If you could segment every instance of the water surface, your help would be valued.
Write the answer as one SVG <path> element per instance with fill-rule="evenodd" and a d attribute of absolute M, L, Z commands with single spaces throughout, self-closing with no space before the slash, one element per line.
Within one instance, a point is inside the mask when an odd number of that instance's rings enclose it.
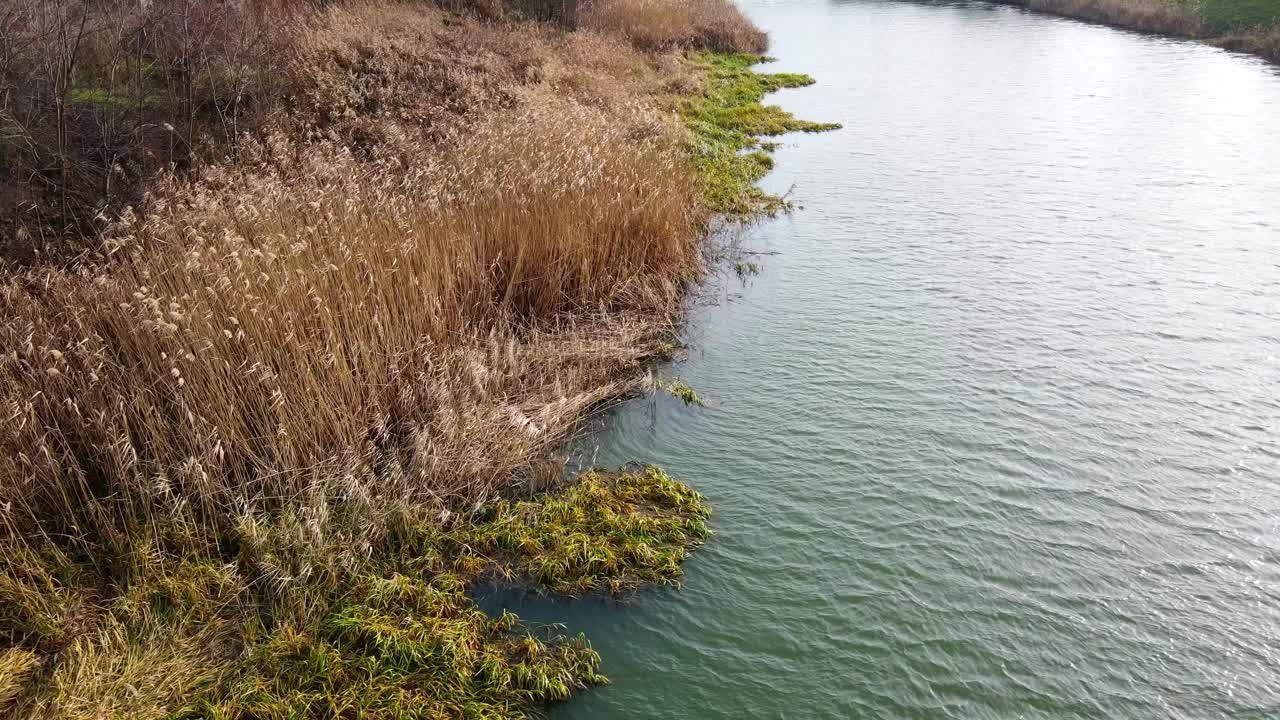
<path fill-rule="evenodd" d="M 841 121 L 842 132 L 788 138 L 767 186 L 792 193 L 804 210 L 757 228 L 748 241 L 764 255 L 762 275 L 695 314 L 690 359 L 671 368 L 714 402 L 695 412 L 668 397 L 625 405 L 598 438 L 598 462 L 654 461 L 703 490 L 714 504 L 716 538 L 691 561 L 684 590 L 645 594 L 629 605 L 525 599 L 520 614 L 588 633 L 615 683 L 555 709 L 557 718 L 1280 718 L 1280 70 L 1245 56 L 977 2 L 747 1 L 746 11 L 772 34 L 778 69 L 809 72 L 820 84 L 775 98 L 807 119 Z"/>

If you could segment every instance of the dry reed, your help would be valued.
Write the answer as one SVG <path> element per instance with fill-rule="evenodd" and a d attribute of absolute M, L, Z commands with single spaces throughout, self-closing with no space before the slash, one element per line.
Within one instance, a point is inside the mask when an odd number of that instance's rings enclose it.
<path fill-rule="evenodd" d="M 1027 6 L 1034 10 L 1099 22 L 1145 32 L 1190 37 L 1200 37 L 1206 35 L 1207 29 L 1201 17 L 1190 7 L 1163 0 L 1029 0 Z"/>
<path fill-rule="evenodd" d="M 672 3 L 645 22 L 678 19 L 647 36 L 622 15 L 599 14 L 582 31 L 473 19 L 404 3 L 341 3 L 314 12 L 292 4 L 236 4 L 262 11 L 256 20 L 279 52 L 244 74 L 243 95 L 225 96 L 226 63 L 207 48 L 188 58 L 213 105 L 200 107 L 193 83 L 186 132 L 202 133 L 206 155 L 146 177 L 146 198 L 114 219 L 72 263 L 36 264 L 0 273 L 0 711 L 53 717 L 167 717 L 246 657 L 269 616 L 276 630 L 314 627 L 344 588 L 407 526 L 454 523 L 497 498 L 534 492 L 559 476 L 549 454 L 593 408 L 643 386 L 645 359 L 667 346 L 684 287 L 701 273 L 704 217 L 680 122 L 657 108 L 671 88 L 690 88 L 686 63 L 653 52 L 676 47 L 761 49 L 765 38 L 725 2 Z M 105 34 L 93 41 L 104 58 L 119 56 Z M 140 126 L 157 117 L 150 109 L 127 118 Z M 224 22 L 199 48 L 233 32 Z M 196 12 L 188 1 L 157 6 Z M 208 109 L 225 120 L 204 126 Z M 283 17 L 302 19 L 282 34 Z"/>
<path fill-rule="evenodd" d="M 726 0 L 688 0 L 684 2 L 672 2 L 668 0 L 592 0 L 580 11 L 580 23 L 582 27 L 625 37 L 638 48 L 651 51 L 678 48 L 695 48 L 724 52 L 761 53 L 767 48 L 767 35 L 746 19 L 738 9 Z"/>

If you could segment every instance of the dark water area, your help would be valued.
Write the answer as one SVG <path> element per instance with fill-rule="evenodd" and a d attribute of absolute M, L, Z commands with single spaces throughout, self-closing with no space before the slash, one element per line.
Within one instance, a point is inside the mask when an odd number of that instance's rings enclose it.
<path fill-rule="evenodd" d="M 844 122 L 840 132 L 786 138 L 767 188 L 792 193 L 803 210 L 753 228 L 745 242 L 761 252 L 762 274 L 694 312 L 690 357 L 670 368 L 712 402 L 704 411 L 664 396 L 623 405 L 584 451 L 599 464 L 654 461 L 706 493 L 713 505 L 716 537 L 690 561 L 684 590 L 645 593 L 628 604 L 507 596 L 506 604 L 533 621 L 560 622 L 591 637 L 615 683 L 555 708 L 555 718 L 1276 718 L 1280 705 L 1280 69 L 1247 56 L 978 2 L 746 0 L 744 9 L 772 34 L 776 69 L 811 73 L 819 85 L 778 94 L 775 101 L 804 118 Z"/>

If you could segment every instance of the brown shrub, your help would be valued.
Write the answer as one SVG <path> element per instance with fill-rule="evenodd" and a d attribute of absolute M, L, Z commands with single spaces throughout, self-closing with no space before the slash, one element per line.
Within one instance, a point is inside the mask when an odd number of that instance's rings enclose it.
<path fill-rule="evenodd" d="M 135 1 L 11 0 L 0 13 L 0 150 L 0 191 L 12 200 L 0 209 L 0 235 L 9 237 L 9 247 L 0 249 L 9 259 L 31 260 L 37 252 L 58 254 L 63 240 L 94 234 L 97 216 L 141 199 L 142 180 L 163 167 L 187 167 L 211 139 L 219 149 L 233 143 L 242 132 L 257 128 L 261 113 L 275 107 L 293 33 L 304 26 L 312 11 L 307 4 L 285 0 L 246 0 L 218 4 L 194 0 Z"/>
<path fill-rule="evenodd" d="M 306 32 L 296 37 L 294 62 L 288 68 L 294 93 L 287 123 L 299 133 L 311 133 L 321 138 L 352 141 L 351 132 L 388 117 L 427 131 L 442 131 L 446 125 L 514 104 L 513 89 L 525 82 L 524 67 L 539 62 L 529 56 L 537 45 L 537 30 L 516 25 L 503 32 L 478 23 L 443 25 L 444 14 L 407 4 L 358 4 L 334 6 Z"/>
<path fill-rule="evenodd" d="M 748 20 L 736 7 L 726 0 L 591 0 L 580 11 L 580 27 L 616 34 L 625 38 L 638 48 L 649 51 L 683 48 L 704 49 L 722 52 L 762 53 L 767 47 L 767 35 Z"/>
<path fill-rule="evenodd" d="M 457 13 L 468 13 L 480 18 L 491 20 L 503 18 L 506 14 L 506 6 L 503 0 L 435 0 L 434 4 L 444 10 Z"/>
<path fill-rule="evenodd" d="M 1029 0 L 1027 6 L 1034 10 L 1094 21 L 1145 32 L 1190 37 L 1203 36 L 1207 30 L 1201 18 L 1191 8 L 1173 4 L 1167 0 Z"/>
<path fill-rule="evenodd" d="M 1261 28 L 1231 34 L 1222 39 L 1220 44 L 1227 49 L 1253 53 L 1275 62 L 1280 62 L 1280 25 L 1269 29 Z"/>

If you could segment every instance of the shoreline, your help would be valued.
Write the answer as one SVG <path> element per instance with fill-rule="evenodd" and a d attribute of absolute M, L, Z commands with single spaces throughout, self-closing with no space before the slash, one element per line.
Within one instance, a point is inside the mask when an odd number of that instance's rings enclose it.
<path fill-rule="evenodd" d="M 1280 65 L 1280 8 L 1276 11 L 1269 27 L 1265 24 L 1232 28 L 1216 27 L 1192 10 L 1161 0 L 991 0 L 995 3 L 1022 8 L 1029 11 L 1084 21 L 1146 34 L 1190 40 L 1235 52 L 1252 55 Z M 1224 5 L 1232 0 L 1220 0 Z"/>
<path fill-rule="evenodd" d="M 278 25 L 263 15 L 204 30 L 207 36 L 240 32 L 266 48 L 240 95 L 223 96 L 225 67 L 209 65 L 209 106 L 162 96 L 154 65 L 120 61 L 105 28 L 80 63 L 88 88 L 62 88 L 60 155 L 86 154 L 25 192 L 35 201 L 5 217 L 15 227 L 0 286 L 0 343 L 19 351 L 0 356 L 1 406 L 10 407 L 0 477 L 1 520 L 0 713 L 194 718 L 484 715 L 517 718 L 607 681 L 586 638 L 526 629 L 514 615 L 484 616 L 466 592 L 495 579 L 563 595 L 625 595 L 646 587 L 678 584 L 683 559 L 709 535 L 707 506 L 696 492 L 651 465 L 592 471 L 560 484 L 555 453 L 592 412 L 645 388 L 646 367 L 674 351 L 685 296 L 707 270 L 712 216 L 743 222 L 788 209 L 754 185 L 773 164 L 762 136 L 831 130 L 762 103 L 768 92 L 813 83 L 804 75 L 758 73 L 766 36 L 723 0 L 671 3 L 616 1 L 594 5 L 576 31 L 508 16 L 481 3 L 461 9 L 337 3 Z M 166 123 L 167 167 L 119 159 L 116 186 L 78 186 L 67 168 L 91 167 L 99 122 L 151 132 L 155 115 L 179 110 L 189 115 Z M 144 6 L 119 17 L 79 19 L 82 26 L 157 22 Z M 100 229 L 77 220 L 90 207 L 104 217 L 118 203 L 118 217 Z M 248 130 L 218 139 L 232 115 Z M 183 31 L 220 18 L 184 17 Z M 33 114 L 46 86 L 31 86 Z"/>

